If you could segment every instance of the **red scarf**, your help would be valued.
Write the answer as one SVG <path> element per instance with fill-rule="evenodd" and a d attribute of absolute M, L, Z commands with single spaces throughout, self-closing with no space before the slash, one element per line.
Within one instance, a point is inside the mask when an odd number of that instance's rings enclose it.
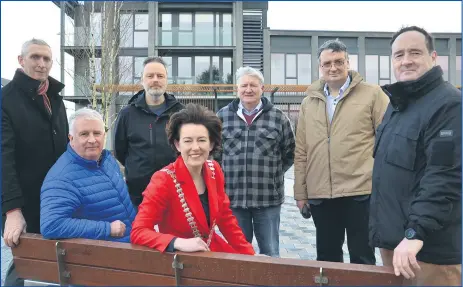
<path fill-rule="evenodd" d="M 43 99 L 45 107 L 50 116 L 52 115 L 51 104 L 49 98 L 46 93 L 48 90 L 49 86 L 49 82 L 48 77 L 45 81 L 41 82 L 37 90 L 37 94 L 43 96 Z M 19 69 L 19 71 L 23 72 L 25 74 L 24 70 L 23 69 Z"/>

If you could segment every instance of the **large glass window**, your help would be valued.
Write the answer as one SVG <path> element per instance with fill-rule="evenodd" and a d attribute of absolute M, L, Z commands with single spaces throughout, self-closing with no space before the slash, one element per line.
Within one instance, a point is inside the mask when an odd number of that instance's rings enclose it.
<path fill-rule="evenodd" d="M 456 56 L 456 84 L 457 86 L 461 86 L 461 79 L 462 75 L 461 64 L 461 56 Z"/>
<path fill-rule="evenodd" d="M 133 47 L 133 34 L 134 30 L 133 25 L 133 18 L 132 14 L 121 14 L 120 17 L 120 43 L 121 47 Z"/>
<path fill-rule="evenodd" d="M 192 14 L 190 13 L 180 13 L 179 16 L 179 38 L 178 36 L 179 42 L 179 46 L 193 46 L 193 33 Z"/>
<path fill-rule="evenodd" d="M 135 23 L 134 28 L 135 26 L 134 37 L 134 47 L 148 47 L 148 15 L 146 14 L 135 14 Z"/>
<path fill-rule="evenodd" d="M 136 83 L 140 81 L 142 73 L 143 73 L 143 61 L 146 59 L 143 57 L 135 57 L 134 60 L 134 82 L 136 82 Z"/>
<path fill-rule="evenodd" d="M 276 84 L 285 84 L 285 54 L 280 54 L 272 53 L 271 56 L 271 84 L 275 85 Z"/>
<path fill-rule="evenodd" d="M 297 63 L 297 74 L 298 84 L 301 85 L 307 85 L 311 83 L 311 55 L 309 54 L 298 54 L 297 57 L 298 62 Z"/>
<path fill-rule="evenodd" d="M 296 55 L 294 54 L 286 54 L 286 78 L 296 78 L 297 71 L 296 68 L 297 68 L 296 61 Z"/>
<path fill-rule="evenodd" d="M 349 55 L 349 62 L 350 70 L 358 71 L 358 55 L 356 55 L 352 54 L 354 55 Z"/>
<path fill-rule="evenodd" d="M 178 72 L 177 83 L 180 84 L 191 84 L 193 83 L 192 76 L 192 61 L 191 57 L 178 57 Z"/>
<path fill-rule="evenodd" d="M 232 18 L 231 14 L 223 14 L 223 34 L 222 45 L 225 46 L 232 46 Z"/>
<path fill-rule="evenodd" d="M 366 55 L 365 61 L 366 71 L 366 82 L 373 84 L 379 84 L 379 78 L 378 55 Z"/>
<path fill-rule="evenodd" d="M 230 57 L 224 57 L 223 60 L 223 82 L 227 84 L 233 84 L 233 80 L 232 65 L 232 58 Z"/>
<path fill-rule="evenodd" d="M 196 56 L 195 59 L 195 76 L 196 84 L 211 84 L 210 58 L 209 56 Z M 217 74 L 219 72 L 218 68 L 217 70 Z"/>
<path fill-rule="evenodd" d="M 168 83 L 172 83 L 174 82 L 174 78 L 172 72 L 172 57 L 162 57 L 167 66 L 167 70 L 168 76 L 167 74 L 168 79 Z"/>
<path fill-rule="evenodd" d="M 92 13 L 90 19 L 91 23 L 90 30 L 93 36 L 93 40 L 95 41 L 95 45 L 97 46 L 101 46 L 102 32 L 102 22 L 101 13 Z"/>
<path fill-rule="evenodd" d="M 167 13 L 163 13 L 162 15 L 161 13 L 161 21 L 160 25 L 161 29 L 161 45 L 166 46 L 172 46 L 172 15 Z"/>
<path fill-rule="evenodd" d="M 132 84 L 133 82 L 133 57 L 129 56 L 120 56 L 119 59 L 119 77 L 120 75 L 119 83 L 124 84 Z"/>
<path fill-rule="evenodd" d="M 380 56 L 380 78 L 383 79 L 389 79 L 390 77 L 390 72 L 389 68 L 390 68 L 389 56 Z"/>
<path fill-rule="evenodd" d="M 210 46 L 214 45 L 214 17 L 212 13 L 195 13 L 195 46 Z"/>
<path fill-rule="evenodd" d="M 148 30 L 148 14 L 135 14 L 135 29 L 138 30 Z"/>
<path fill-rule="evenodd" d="M 448 81 L 448 77 L 449 61 L 449 57 L 447 56 L 438 56 L 437 59 L 437 64 L 440 65 L 443 71 L 443 77 L 445 81 Z"/>

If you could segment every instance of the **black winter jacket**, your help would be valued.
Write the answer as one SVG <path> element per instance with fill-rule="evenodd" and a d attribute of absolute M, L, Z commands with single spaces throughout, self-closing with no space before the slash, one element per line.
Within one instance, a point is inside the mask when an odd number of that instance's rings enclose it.
<path fill-rule="evenodd" d="M 175 152 L 168 143 L 166 131 L 166 126 L 172 114 L 180 110 L 184 107 L 173 95 L 165 93 L 165 96 L 167 108 L 165 112 L 159 116 L 151 112 L 145 100 L 145 93 L 143 89 L 131 98 L 128 105 L 120 111 L 116 125 L 114 143 L 115 156 L 121 164 L 125 166 L 125 174 L 129 192 L 133 202 L 137 206 L 140 204 L 142 199 L 141 195 L 147 186 L 153 174 L 175 160 L 177 156 Z"/>
<path fill-rule="evenodd" d="M 34 233 L 40 233 L 40 190 L 46 174 L 56 161 L 66 149 L 69 129 L 66 111 L 62 98 L 59 94 L 65 85 L 49 76 L 49 88 L 47 92 L 52 108 L 52 116 L 50 117 L 44 106 L 43 96 L 37 94 L 37 89 L 41 82 L 31 78 L 22 72 L 17 71 L 12 81 L 2 89 L 2 123 L 1 138 L 2 160 L 2 208 L 3 222 L 5 218 L 5 213 L 16 208 L 21 208 L 27 224 L 27 232 Z"/>
<path fill-rule="evenodd" d="M 416 81 L 394 83 L 383 87 L 384 91 L 390 95 L 391 101 L 385 114 L 382 124 L 378 127 L 374 152 L 374 162 L 370 217 L 370 239 L 373 246 L 393 250 L 404 238 L 406 229 L 413 228 L 425 244 L 417 256 L 418 260 L 433 264 L 461 264 L 462 224 L 461 196 L 462 192 L 461 155 L 462 112 L 460 91 L 442 79 L 442 68 L 436 66 Z"/>

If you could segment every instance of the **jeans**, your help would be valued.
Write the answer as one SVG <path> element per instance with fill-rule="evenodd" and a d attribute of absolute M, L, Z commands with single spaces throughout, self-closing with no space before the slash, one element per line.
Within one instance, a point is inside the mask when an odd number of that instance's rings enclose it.
<path fill-rule="evenodd" d="M 279 233 L 280 219 L 281 205 L 262 208 L 231 208 L 248 242 L 252 243 L 254 233 L 259 247 L 260 253 L 263 254 L 274 257 L 279 257 Z"/>

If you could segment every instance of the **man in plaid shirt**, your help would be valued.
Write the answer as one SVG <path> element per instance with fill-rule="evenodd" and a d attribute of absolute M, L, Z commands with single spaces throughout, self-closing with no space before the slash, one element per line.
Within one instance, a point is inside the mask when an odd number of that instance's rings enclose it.
<path fill-rule="evenodd" d="M 236 75 L 239 97 L 223 108 L 217 113 L 223 124 L 223 149 L 221 159 L 222 167 L 225 175 L 226 191 L 229 197 L 232 209 L 247 239 L 251 244 L 254 232 L 258 243 L 260 253 L 270 256 L 279 257 L 279 230 L 281 205 L 284 201 L 284 173 L 292 166 L 294 159 L 295 140 L 290 121 L 282 111 L 274 107 L 268 99 L 262 96 L 264 79 L 261 72 L 251 67 L 242 67 L 237 70 Z"/>

